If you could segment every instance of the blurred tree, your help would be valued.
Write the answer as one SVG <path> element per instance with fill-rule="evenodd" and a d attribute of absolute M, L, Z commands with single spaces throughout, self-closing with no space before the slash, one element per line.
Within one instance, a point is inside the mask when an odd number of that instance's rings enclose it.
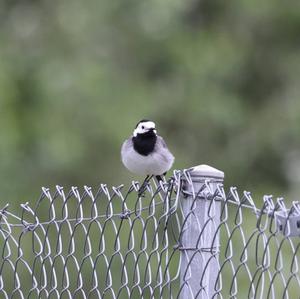
<path fill-rule="evenodd" d="M 101 182 L 112 184 L 128 183 L 136 178 L 127 172 L 120 163 L 119 151 L 122 140 L 128 136 L 139 119 L 147 117 L 157 122 L 159 132 L 164 135 L 176 157 L 175 169 L 202 163 L 210 164 L 225 171 L 228 185 L 234 184 L 258 193 L 276 193 L 299 192 L 300 171 L 295 166 L 299 158 L 300 92 L 298 81 L 300 66 L 299 50 L 300 14 L 299 3 L 250 0 L 225 2 L 217 0 L 165 1 L 154 0 L 150 1 L 108 2 L 90 1 L 86 3 L 79 1 L 10 1 L 0 1 L 0 155 L 1 179 L 0 200 L 3 204 L 8 201 L 18 204 L 38 195 L 41 185 L 97 185 Z"/>

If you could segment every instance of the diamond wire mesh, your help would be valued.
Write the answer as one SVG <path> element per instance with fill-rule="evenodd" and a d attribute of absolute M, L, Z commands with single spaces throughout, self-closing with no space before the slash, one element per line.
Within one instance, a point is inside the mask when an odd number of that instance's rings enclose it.
<path fill-rule="evenodd" d="M 189 192 L 188 185 L 193 183 L 188 171 L 175 171 L 171 178 L 157 186 L 155 181 L 148 185 L 143 196 L 139 196 L 139 183 L 134 181 L 127 191 L 124 186 L 109 188 L 102 184 L 97 191 L 85 186 L 82 192 L 74 186 L 67 194 L 62 187 L 57 186 L 54 194 L 44 187 L 34 209 L 27 203 L 23 205 L 20 215 L 12 214 L 6 205 L 0 212 L 0 298 L 181 298 L 208 298 L 207 283 L 206 277 L 210 271 L 217 271 L 217 280 L 214 285 L 212 298 L 299 298 L 300 281 L 298 261 L 300 242 L 300 237 L 289 237 L 278 229 L 277 215 L 300 215 L 299 203 L 294 202 L 291 209 L 286 208 L 282 199 L 275 201 L 269 196 L 264 197 L 262 207 L 258 210 L 249 192 L 245 192 L 241 195 L 232 187 L 226 195 L 222 185 L 218 184 L 216 189 L 211 188 L 213 181 L 205 181 L 199 192 Z M 204 239 L 205 247 L 187 248 L 182 244 L 191 237 L 187 234 L 191 225 L 197 227 L 200 233 L 196 240 Z M 194 277 L 190 270 L 198 254 L 205 263 L 202 273 L 199 277 Z M 184 287 L 190 288 L 192 276 L 199 286 L 197 294 L 184 295 Z M 209 202 L 209 208 L 204 211 L 207 215 L 196 214 L 200 199 Z M 192 204 L 187 212 L 184 204 L 188 197 Z M 213 206 L 220 203 L 220 214 L 215 214 Z M 215 232 L 211 230 L 210 222 L 214 224 Z M 216 246 L 216 241 L 220 237 L 220 246 Z M 207 234 L 215 234 L 207 239 Z M 213 241 L 206 244 L 208 239 Z"/>

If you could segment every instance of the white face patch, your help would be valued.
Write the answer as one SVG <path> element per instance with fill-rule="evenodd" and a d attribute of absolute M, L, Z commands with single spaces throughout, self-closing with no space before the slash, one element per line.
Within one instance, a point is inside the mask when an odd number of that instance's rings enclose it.
<path fill-rule="evenodd" d="M 137 127 L 135 129 L 133 133 L 133 136 L 136 137 L 138 133 L 139 134 L 143 134 L 147 132 L 151 129 L 153 129 L 153 130 L 156 135 L 155 124 L 155 123 L 151 121 L 146 121 L 148 122 L 143 122 L 139 123 Z"/>

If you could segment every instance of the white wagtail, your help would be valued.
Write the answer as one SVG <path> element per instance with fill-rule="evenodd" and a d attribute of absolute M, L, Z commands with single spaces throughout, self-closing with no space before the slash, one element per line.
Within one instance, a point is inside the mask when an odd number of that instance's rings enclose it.
<path fill-rule="evenodd" d="M 166 174 L 167 171 L 171 168 L 174 161 L 174 157 L 167 147 L 165 142 L 162 137 L 157 135 L 154 122 L 149 120 L 140 120 L 136 126 L 131 137 L 124 142 L 121 149 L 121 155 L 122 161 L 126 168 L 132 172 L 139 175 L 144 175 L 146 176 L 145 180 L 140 189 L 140 194 L 153 176 L 156 176 L 158 181 L 162 180 L 161 176 Z"/>

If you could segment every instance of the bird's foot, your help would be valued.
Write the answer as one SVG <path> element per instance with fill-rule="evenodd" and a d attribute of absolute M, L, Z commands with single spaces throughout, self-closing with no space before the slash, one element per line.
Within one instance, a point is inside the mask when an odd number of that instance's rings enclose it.
<path fill-rule="evenodd" d="M 138 196 L 141 197 L 145 197 L 146 193 L 146 189 L 148 184 L 149 184 L 150 180 L 153 176 L 147 175 L 147 176 L 141 186 L 138 191 Z"/>
<path fill-rule="evenodd" d="M 146 195 L 146 191 L 145 193 L 146 189 L 144 188 L 140 188 L 138 191 L 138 197 L 145 197 Z"/>
<path fill-rule="evenodd" d="M 147 184 L 150 182 L 144 182 L 141 186 L 138 191 L 138 196 L 141 197 L 145 197 L 146 195 Z"/>

